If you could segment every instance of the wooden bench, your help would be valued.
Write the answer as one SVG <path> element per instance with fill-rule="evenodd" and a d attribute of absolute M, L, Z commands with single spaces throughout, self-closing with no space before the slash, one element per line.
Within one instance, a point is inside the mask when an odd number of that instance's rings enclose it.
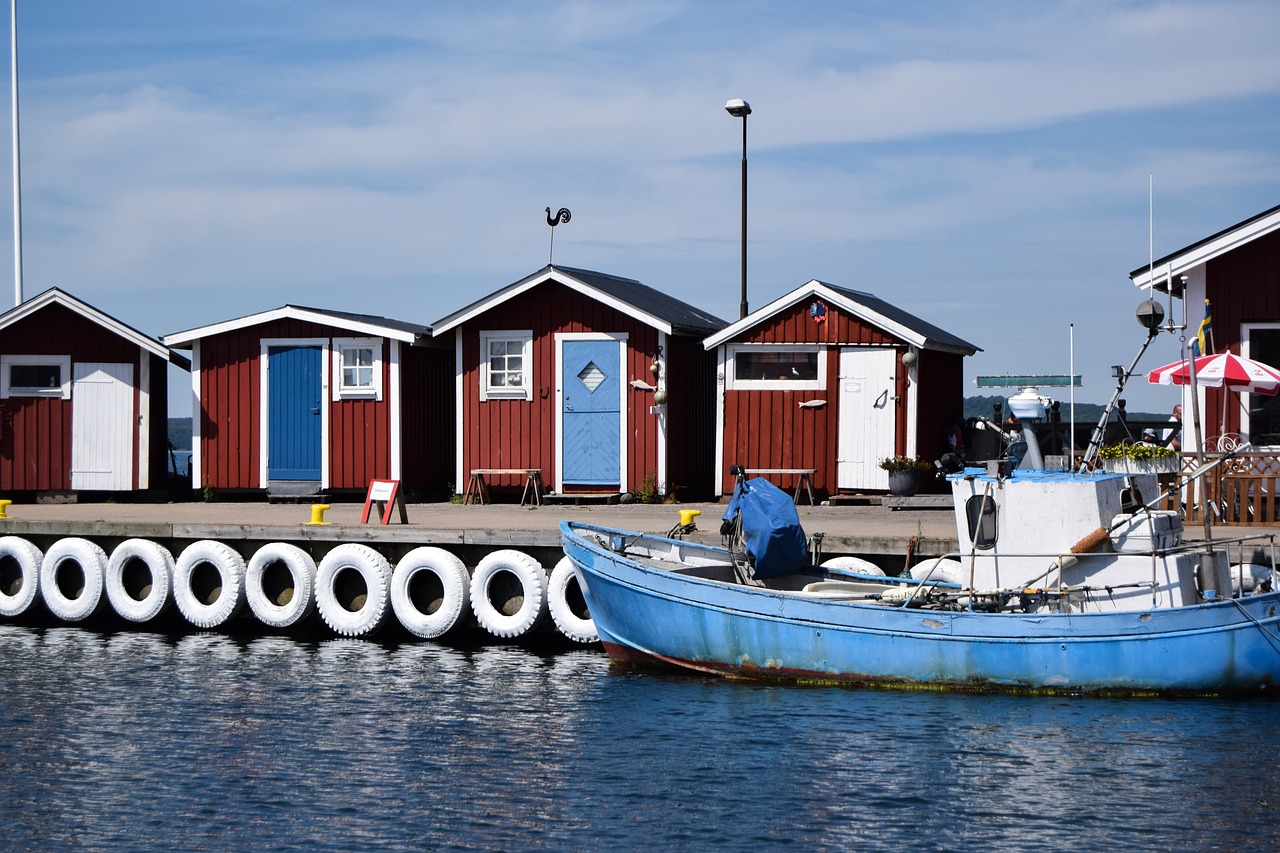
<path fill-rule="evenodd" d="M 529 502 L 536 506 L 542 506 L 543 484 L 541 478 L 541 468 L 490 469 L 472 469 L 464 495 L 463 504 L 483 504 L 489 502 L 488 487 L 485 477 L 508 476 L 523 477 L 525 481 L 521 499 L 522 506 Z"/>
<path fill-rule="evenodd" d="M 796 475 L 798 479 L 792 502 L 798 506 L 802 487 L 808 497 L 809 505 L 816 505 L 811 484 L 811 475 L 815 473 L 817 469 L 781 468 L 771 468 L 769 469 L 745 469 L 745 475 Z"/>

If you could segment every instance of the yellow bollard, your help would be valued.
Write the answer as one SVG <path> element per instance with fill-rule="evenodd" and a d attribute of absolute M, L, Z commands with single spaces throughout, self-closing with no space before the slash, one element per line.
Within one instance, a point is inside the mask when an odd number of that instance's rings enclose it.
<path fill-rule="evenodd" d="M 7 499 L 0 499 L 0 519 L 5 519 L 9 518 L 6 512 L 8 506 L 12 504 L 12 501 Z"/>
<path fill-rule="evenodd" d="M 696 509 L 683 509 L 679 511 L 680 522 L 681 526 L 687 526 L 693 523 L 694 517 L 701 515 L 701 511 Z"/>
<path fill-rule="evenodd" d="M 331 522 L 326 522 L 323 517 L 325 512 L 332 507 L 327 504 L 311 504 L 311 520 L 305 524 L 310 525 L 327 525 Z"/>

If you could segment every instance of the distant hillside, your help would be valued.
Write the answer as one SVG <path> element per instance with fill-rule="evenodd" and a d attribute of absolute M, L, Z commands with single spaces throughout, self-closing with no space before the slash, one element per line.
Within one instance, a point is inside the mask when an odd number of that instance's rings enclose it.
<path fill-rule="evenodd" d="M 1007 415 L 1006 395 L 969 396 L 964 399 L 964 418 L 981 416 L 991 418 L 993 413 L 993 404 L 997 402 L 1002 403 L 1002 410 Z M 1075 417 L 1077 422 L 1096 422 L 1101 416 L 1105 407 L 1101 404 L 1077 402 L 1075 406 Z M 1132 420 L 1144 421 L 1148 420 L 1157 421 L 1168 419 L 1169 413 L 1155 413 L 1126 410 L 1127 417 Z M 1064 421 L 1070 417 L 1070 405 L 1063 400 L 1060 411 Z"/>
<path fill-rule="evenodd" d="M 182 451 L 190 451 L 192 447 L 192 426 L 190 418 L 168 418 L 168 437 L 175 450 Z"/>

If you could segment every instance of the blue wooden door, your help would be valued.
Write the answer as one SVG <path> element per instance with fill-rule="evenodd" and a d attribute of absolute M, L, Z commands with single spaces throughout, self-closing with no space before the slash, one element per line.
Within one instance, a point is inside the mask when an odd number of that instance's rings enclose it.
<path fill-rule="evenodd" d="M 562 344 L 562 378 L 563 400 L 561 453 L 563 476 L 565 484 L 618 486 L 621 481 L 621 411 L 620 340 L 564 340 Z"/>
<path fill-rule="evenodd" d="M 320 347 L 310 346 L 274 346 L 269 348 L 268 379 L 268 443 L 267 472 L 268 480 L 321 480 L 321 412 L 322 398 L 321 375 L 322 360 Z"/>

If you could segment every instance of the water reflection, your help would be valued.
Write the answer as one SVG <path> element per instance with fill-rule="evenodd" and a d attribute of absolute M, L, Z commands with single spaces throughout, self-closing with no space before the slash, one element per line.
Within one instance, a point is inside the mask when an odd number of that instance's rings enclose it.
<path fill-rule="evenodd" d="M 241 847 L 522 849 L 753 848 L 786 844 L 823 848 L 956 850 L 989 847 L 1011 850 L 1092 845 L 1111 849 L 1202 846 L 1265 849 L 1279 841 L 1273 816 L 1280 771 L 1270 758 L 1280 741 L 1270 702 L 1084 700 L 808 689 L 617 673 L 597 650 L 583 649 L 545 657 L 511 645 L 462 650 L 420 642 L 391 647 L 351 639 L 310 643 L 275 637 L 243 641 L 209 633 L 175 638 L 143 633 L 97 634 L 72 627 L 38 631 L 0 625 L 0 803 L 5 803 L 0 842 L 6 848 L 236 849 Z"/>

